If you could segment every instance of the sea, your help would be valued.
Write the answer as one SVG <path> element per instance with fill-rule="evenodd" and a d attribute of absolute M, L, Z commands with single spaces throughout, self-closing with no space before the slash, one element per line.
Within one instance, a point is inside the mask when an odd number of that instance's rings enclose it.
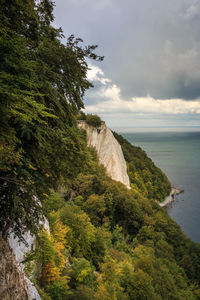
<path fill-rule="evenodd" d="M 173 187 L 179 188 L 184 190 L 184 192 L 176 197 L 174 202 L 167 207 L 168 214 L 180 225 L 182 229 L 189 238 L 194 241 L 200 243 L 200 128 L 163 128 L 159 129 L 153 128 L 143 129 L 131 128 L 114 128 L 114 130 L 122 135 L 133 145 L 140 146 L 160 169 L 162 169 L 169 179 Z"/>

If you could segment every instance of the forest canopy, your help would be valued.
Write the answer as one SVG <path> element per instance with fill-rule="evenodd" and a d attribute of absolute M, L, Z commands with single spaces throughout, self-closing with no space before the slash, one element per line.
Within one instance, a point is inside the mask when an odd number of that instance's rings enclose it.
<path fill-rule="evenodd" d="M 169 195 L 171 189 L 171 185 L 166 175 L 160 170 L 140 147 L 135 146 L 131 144 L 124 138 L 120 135 L 113 131 L 115 137 L 121 145 L 124 156 L 127 163 L 127 169 L 131 184 L 132 188 L 141 193 L 149 199 L 153 199 L 159 201 L 164 201 L 165 197 Z"/>

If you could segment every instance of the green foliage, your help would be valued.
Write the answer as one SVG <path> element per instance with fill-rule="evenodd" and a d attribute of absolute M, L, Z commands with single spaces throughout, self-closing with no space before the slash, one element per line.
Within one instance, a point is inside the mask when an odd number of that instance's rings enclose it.
<path fill-rule="evenodd" d="M 49 217 L 49 214 L 53 211 L 57 211 L 63 207 L 65 203 L 64 199 L 59 194 L 52 190 L 51 189 L 51 193 L 49 196 L 48 194 L 46 198 L 43 202 L 43 210 Z"/>
<path fill-rule="evenodd" d="M 76 289 L 71 291 L 71 294 L 70 294 L 68 299 L 71 300 L 78 300 L 76 299 L 83 300 L 87 300 L 96 299 L 94 289 L 93 289 L 89 287 L 84 285 L 81 285 L 76 288 Z"/>
<path fill-rule="evenodd" d="M 64 276 L 54 281 L 50 284 L 48 285 L 46 289 L 47 293 L 50 297 L 50 299 L 57 300 L 66 300 L 70 299 L 67 297 L 69 296 L 68 291 L 69 288 L 68 283 L 68 276 Z"/>
<path fill-rule="evenodd" d="M 44 230 L 42 230 L 38 236 L 38 240 L 39 248 L 42 250 L 40 251 L 41 261 L 44 263 L 42 264 L 46 264 L 53 261 L 55 257 L 55 250 L 53 246 L 53 242 L 51 236 Z"/>
<path fill-rule="evenodd" d="M 138 270 L 138 271 L 134 273 L 133 277 L 129 285 L 128 293 L 130 297 L 130 299 L 136 299 L 140 300 L 147 299 L 153 299 L 151 300 L 158 299 L 158 298 L 156 295 L 152 286 L 152 280 L 150 276 L 146 273 L 145 274 L 142 270 Z M 130 287 L 131 285 L 131 289 Z"/>
<path fill-rule="evenodd" d="M 105 202 L 104 197 L 96 195 L 91 195 L 84 204 L 84 210 L 87 212 L 91 219 L 92 223 L 96 226 L 101 225 L 103 224 L 103 220 L 104 214 L 106 210 L 106 206 Z"/>
<path fill-rule="evenodd" d="M 132 145 L 125 139 L 120 135 L 114 132 L 113 133 L 115 137 L 121 145 L 124 156 L 127 163 L 128 173 L 130 180 L 132 188 L 150 199 L 154 199 L 160 201 L 164 201 L 165 197 L 169 194 L 171 189 L 171 185 L 165 174 L 157 167 L 156 167 L 152 161 L 141 148 Z"/>
<path fill-rule="evenodd" d="M 87 257 L 89 254 L 91 246 L 95 239 L 95 227 L 91 224 L 90 219 L 86 213 L 81 210 L 78 206 L 67 205 L 63 208 L 62 208 L 60 213 L 63 224 L 67 225 L 71 230 L 70 243 L 71 241 L 72 247 L 72 253 L 76 256 L 80 257 L 82 256 Z"/>
<path fill-rule="evenodd" d="M 71 268 L 70 274 L 71 276 L 71 285 L 72 287 L 76 287 L 80 285 L 84 285 L 91 286 L 93 285 L 94 277 L 94 267 L 92 267 L 92 266 L 89 261 L 88 261 L 84 258 L 75 258 Z"/>
<path fill-rule="evenodd" d="M 107 177 L 104 169 L 98 166 L 98 161 L 93 152 L 87 151 L 87 166 L 83 167 L 84 172 L 79 174 L 68 188 L 68 201 L 64 202 L 56 193 L 46 198 L 46 207 L 53 210 L 49 214 L 51 233 L 50 237 L 42 236 L 43 242 L 38 244 L 39 260 L 42 267 L 40 271 L 41 277 L 37 276 L 38 284 L 43 286 L 44 292 L 53 299 L 76 299 L 80 292 L 80 299 L 125 299 L 154 299 L 158 300 L 167 299 L 198 299 L 199 289 L 194 283 L 199 283 L 199 245 L 192 243 L 186 238 L 178 225 L 167 215 L 166 211 L 160 208 L 154 200 L 148 199 L 134 190 L 129 190 L 122 184 L 114 181 Z M 66 288 L 64 288 L 63 282 L 66 282 Z M 52 200 L 55 199 L 55 206 Z"/>
<path fill-rule="evenodd" d="M 97 115 L 89 114 L 86 115 L 86 120 L 87 124 L 92 126 L 94 127 L 98 127 L 100 126 L 102 122 L 101 118 Z"/>
<path fill-rule="evenodd" d="M 97 46 L 80 47 L 82 40 L 70 35 L 65 46 L 61 41 L 63 37 L 62 30 L 54 28 L 51 24 L 54 18 L 53 13 L 53 2 L 49 0 L 33 1 L 20 1 L 2 1 L 0 7 L 0 112 L 1 116 L 0 125 L 0 208 L 2 212 L 0 223 L 0 230 L 6 235 L 10 226 L 18 237 L 22 238 L 23 230 L 30 230 L 36 233 L 40 215 L 40 205 L 34 200 L 36 196 L 42 202 L 49 193 L 50 188 L 56 189 L 61 184 L 72 180 L 79 173 L 86 158 L 85 152 L 86 144 L 76 126 L 76 120 L 75 116 L 80 109 L 84 107 L 83 98 L 86 90 L 93 85 L 87 80 L 88 67 L 86 57 L 102 61 L 102 57 L 97 56 L 94 52 Z"/>
<path fill-rule="evenodd" d="M 76 118 L 78 119 L 76 120 L 86 120 L 86 114 L 82 111 L 81 110 L 80 114 L 78 114 Z"/>

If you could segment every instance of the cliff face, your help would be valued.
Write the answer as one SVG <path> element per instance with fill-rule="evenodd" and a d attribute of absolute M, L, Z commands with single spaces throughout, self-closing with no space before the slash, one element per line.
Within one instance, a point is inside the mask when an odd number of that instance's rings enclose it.
<path fill-rule="evenodd" d="M 31 299 L 28 295 L 27 286 L 24 278 L 22 274 L 19 269 L 14 257 L 14 256 L 9 248 L 7 243 L 0 237 L 0 299 L 8 300 L 12 300 Z"/>
<path fill-rule="evenodd" d="M 114 137 L 110 129 L 106 126 L 104 122 L 102 122 L 101 126 L 97 128 L 87 124 L 85 121 L 78 121 L 78 127 L 86 130 L 87 136 L 87 142 L 88 146 L 92 146 L 96 149 L 97 153 L 100 163 L 102 163 L 106 169 L 108 175 L 113 179 L 122 183 L 128 187 L 126 188 L 130 188 L 130 184 L 129 179 L 127 172 L 127 168 L 126 164 L 121 147 L 117 141 Z"/>
<path fill-rule="evenodd" d="M 22 263 L 27 252 L 29 252 L 32 248 L 33 247 L 34 249 L 35 240 L 35 236 L 30 234 L 30 232 L 27 232 L 23 234 L 23 238 L 26 240 L 27 244 L 26 246 L 23 242 L 19 242 L 18 238 L 15 238 L 13 233 L 11 232 L 9 237 L 8 240 L 8 244 L 11 250 L 15 260 L 17 264 L 18 272 L 19 273 L 22 278 L 23 276 L 24 282 L 25 282 L 28 294 L 28 298 L 26 299 L 32 299 L 39 300 L 41 299 L 39 294 L 37 290 L 29 278 L 26 277 L 24 273 L 24 267 L 23 263 Z M 13 281 L 13 284 L 16 284 L 16 281 Z M 20 298 L 18 299 L 22 299 L 24 298 Z M 8 287 L 9 289 L 9 284 Z"/>
<path fill-rule="evenodd" d="M 30 234 L 30 232 L 27 232 L 23 234 L 23 238 L 24 238 L 27 244 L 26 246 L 23 242 L 19 242 L 18 238 L 15 238 L 14 234 L 11 231 L 8 240 L 8 244 L 11 250 L 15 260 L 17 264 L 18 272 L 23 279 L 24 277 L 24 281 L 26 284 L 28 294 L 28 298 L 26 299 L 32 299 L 39 300 L 41 299 L 39 294 L 37 290 L 29 278 L 26 277 L 24 273 L 24 267 L 23 263 L 22 263 L 27 252 L 28 252 L 33 248 L 35 247 L 35 236 Z M 49 233 L 49 225 L 48 221 L 45 217 L 44 220 L 40 222 Z M 9 285 L 7 287 L 9 290 Z"/>
<path fill-rule="evenodd" d="M 17 273 L 22 280 L 22 285 L 23 283 L 27 293 L 27 298 L 23 297 L 19 298 L 14 297 L 6 298 L 5 299 L 30 299 L 41 300 L 40 296 L 36 288 L 30 280 L 30 279 L 25 276 L 24 272 L 24 268 L 23 261 L 26 254 L 28 252 L 35 247 L 35 236 L 30 234 L 30 232 L 23 233 L 23 237 L 27 244 L 26 246 L 23 242 L 19 242 L 18 238 L 15 237 L 11 230 L 7 243 L 4 242 L 4 246 L 8 249 L 9 256 L 8 257 L 6 251 L 1 250 L 1 256 L 2 262 L 5 262 L 5 267 L 1 270 L 4 272 L 4 277 L 6 278 L 5 272 L 8 268 L 8 275 L 14 267 L 16 269 Z M 12 286 L 16 289 L 18 285 L 18 277 L 10 275 L 7 277 L 13 279 L 8 280 L 3 283 L 4 286 L 3 289 L 9 291 Z M 41 223 L 49 233 L 49 223 L 45 217 Z M 7 267 L 6 262 L 8 262 L 8 266 L 13 266 L 11 267 Z M 1 300 L 5 298 L 0 297 Z"/>

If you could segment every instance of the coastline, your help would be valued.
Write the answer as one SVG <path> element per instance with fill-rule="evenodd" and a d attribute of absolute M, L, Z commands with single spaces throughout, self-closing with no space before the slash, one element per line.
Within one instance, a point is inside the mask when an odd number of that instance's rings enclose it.
<path fill-rule="evenodd" d="M 175 200 L 175 196 L 179 194 L 184 192 L 185 191 L 177 188 L 172 188 L 171 192 L 170 192 L 169 196 L 166 197 L 164 201 L 159 203 L 160 206 L 163 207 L 167 206 L 168 205 L 174 201 Z"/>

